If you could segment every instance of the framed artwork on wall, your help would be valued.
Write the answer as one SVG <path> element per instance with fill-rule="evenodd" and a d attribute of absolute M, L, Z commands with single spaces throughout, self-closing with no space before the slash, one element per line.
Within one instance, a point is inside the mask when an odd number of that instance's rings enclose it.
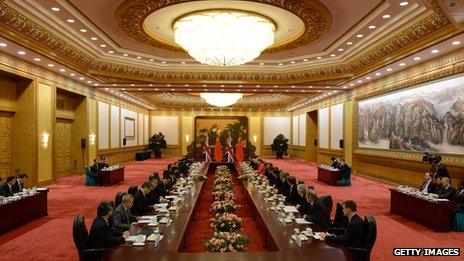
<path fill-rule="evenodd" d="M 135 137 L 135 119 L 126 117 L 124 119 L 124 137 L 129 137 L 127 138 Z"/>

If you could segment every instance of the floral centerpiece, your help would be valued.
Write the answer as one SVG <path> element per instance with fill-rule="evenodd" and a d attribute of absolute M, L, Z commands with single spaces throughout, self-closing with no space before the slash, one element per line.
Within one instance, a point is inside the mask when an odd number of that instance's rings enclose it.
<path fill-rule="evenodd" d="M 237 232 L 241 231 L 242 225 L 242 219 L 237 216 L 237 215 L 230 213 L 225 212 L 227 213 L 217 213 L 214 217 L 210 219 L 210 227 L 212 228 L 217 232 Z"/>
<path fill-rule="evenodd" d="M 235 201 L 229 200 L 226 200 L 222 201 L 214 201 L 211 207 L 211 211 L 215 213 L 234 212 L 239 208 L 239 205 L 234 202 Z"/>
<path fill-rule="evenodd" d="M 249 242 L 249 238 L 240 233 L 222 232 L 215 232 L 213 236 L 206 241 L 204 245 L 207 251 L 212 252 L 232 252 L 245 251 Z"/>
<path fill-rule="evenodd" d="M 222 184 L 228 184 L 232 185 L 232 181 L 231 178 L 223 177 L 218 177 L 214 180 L 213 184 L 215 185 Z"/>
<path fill-rule="evenodd" d="M 223 191 L 227 190 L 228 191 L 232 191 L 233 187 L 232 183 L 224 183 L 222 184 L 218 184 L 213 186 L 212 191 L 212 192 Z"/>
<path fill-rule="evenodd" d="M 233 191 L 214 191 L 216 192 L 212 192 L 212 196 L 214 201 L 232 200 L 236 199 L 235 198 L 235 193 L 234 195 Z"/>

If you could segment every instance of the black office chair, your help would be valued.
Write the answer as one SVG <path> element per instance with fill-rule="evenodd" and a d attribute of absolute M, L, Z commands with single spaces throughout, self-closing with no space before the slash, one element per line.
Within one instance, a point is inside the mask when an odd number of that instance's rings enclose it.
<path fill-rule="evenodd" d="M 319 199 L 325 208 L 329 216 L 330 217 L 333 206 L 333 204 L 332 197 L 329 195 L 325 196 L 321 196 Z"/>
<path fill-rule="evenodd" d="M 138 186 L 136 185 L 131 185 L 128 190 L 128 193 L 132 195 L 132 196 L 136 196 L 135 195 L 138 190 Z"/>
<path fill-rule="evenodd" d="M 376 240 L 377 233 L 376 220 L 374 216 L 369 215 L 364 217 L 364 227 L 365 237 L 364 242 L 362 246 L 358 248 L 354 247 L 347 247 L 352 256 L 353 261 L 369 261 L 371 252 Z"/>
<path fill-rule="evenodd" d="M 88 248 L 88 231 L 85 224 L 83 215 L 79 213 L 79 215 L 75 217 L 73 225 L 73 239 L 79 254 L 79 260 L 84 261 L 97 260 L 101 260 L 104 253 L 106 249 L 92 249 Z"/>
<path fill-rule="evenodd" d="M 115 207 L 118 207 L 122 202 L 122 197 L 127 193 L 122 192 L 118 192 L 115 197 Z"/>

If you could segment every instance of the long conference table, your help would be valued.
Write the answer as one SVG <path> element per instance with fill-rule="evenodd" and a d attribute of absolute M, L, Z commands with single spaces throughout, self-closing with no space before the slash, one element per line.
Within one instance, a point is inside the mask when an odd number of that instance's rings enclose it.
<path fill-rule="evenodd" d="M 401 215 L 414 221 L 422 224 L 438 232 L 446 232 L 450 231 L 450 217 L 453 210 L 458 206 L 454 201 L 439 202 L 435 202 L 413 196 L 394 189 L 390 189 L 391 193 L 390 212 Z"/>
<path fill-rule="evenodd" d="M 23 198 L 10 202 L 4 204 L 0 204 L 0 234 L 4 233 L 29 222 L 33 220 L 47 215 L 48 200 L 47 199 L 48 189 L 45 189 L 33 195 L 25 196 Z"/>
<path fill-rule="evenodd" d="M 188 236 L 187 229 L 190 221 L 194 216 L 195 206 L 198 202 L 199 195 L 204 182 L 197 182 L 192 190 L 186 197 L 179 210 L 178 216 L 174 218 L 170 226 L 162 225 L 158 225 L 158 228 L 164 237 L 156 248 L 152 242 L 146 242 L 144 246 L 140 247 L 132 246 L 128 243 L 122 245 L 111 247 L 104 255 L 103 260 L 184 260 L 188 261 L 197 260 L 238 260 L 271 261 L 280 260 L 284 261 L 293 260 L 350 260 L 350 256 L 345 248 L 335 245 L 330 245 L 325 242 L 314 239 L 310 237 L 308 241 L 303 242 L 301 248 L 290 238 L 295 228 L 302 230 L 306 227 L 296 225 L 295 223 L 288 224 L 284 227 L 278 220 L 276 214 L 269 208 L 264 199 L 259 196 L 259 192 L 255 189 L 251 183 L 243 183 L 244 188 L 248 193 L 249 200 L 251 200 L 254 206 L 254 214 L 261 232 L 263 236 L 266 246 L 271 251 L 265 252 L 238 252 L 216 253 L 203 252 L 199 253 L 194 253 L 178 252 L 184 245 Z M 152 228 L 137 225 L 131 227 L 130 231 L 132 235 L 139 234 L 145 230 Z M 236 165 L 237 172 L 241 175 L 241 169 Z M 208 165 L 203 172 L 206 176 L 208 169 Z M 312 229 L 318 231 L 316 227 Z"/>

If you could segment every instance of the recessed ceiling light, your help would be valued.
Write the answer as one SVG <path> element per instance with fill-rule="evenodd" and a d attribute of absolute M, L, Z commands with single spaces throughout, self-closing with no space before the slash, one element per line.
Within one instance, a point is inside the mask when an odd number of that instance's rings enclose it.
<path fill-rule="evenodd" d="M 362 80 L 358 80 L 357 83 L 362 83 L 363 81 Z"/>
<path fill-rule="evenodd" d="M 58 71 L 63 72 L 67 71 L 63 68 L 62 68 Z"/>
<path fill-rule="evenodd" d="M 189 84 L 186 84 L 183 86 L 188 87 L 189 87 Z"/>
<path fill-rule="evenodd" d="M 41 58 L 34 58 L 34 61 L 39 62 L 41 61 Z"/>
<path fill-rule="evenodd" d="M 381 74 L 382 73 L 378 72 L 374 74 L 377 76 L 380 76 Z"/>
<path fill-rule="evenodd" d="M 240 84 L 239 86 L 238 84 L 238 87 L 242 87 L 244 86 Z"/>
<path fill-rule="evenodd" d="M 406 1 L 401 2 L 399 4 L 400 6 L 404 6 L 408 5 L 408 2 Z"/>
<path fill-rule="evenodd" d="M 76 21 L 72 19 L 70 19 L 65 20 L 69 23 L 73 23 Z"/>
<path fill-rule="evenodd" d="M 95 41 L 99 39 L 96 37 L 93 37 L 89 38 L 93 41 Z"/>
<path fill-rule="evenodd" d="M 313 86 L 308 86 L 308 88 L 313 88 Z"/>
<path fill-rule="evenodd" d="M 193 90 L 189 88 L 188 91 L 189 91 Z"/>
<path fill-rule="evenodd" d="M 302 60 L 305 62 L 307 62 L 309 60 L 305 58 L 305 59 Z"/>
<path fill-rule="evenodd" d="M 342 89 L 347 89 L 347 86 L 343 86 Z"/>
<path fill-rule="evenodd" d="M 430 52 L 433 54 L 439 53 L 439 50 L 437 49 L 435 49 Z"/>
<path fill-rule="evenodd" d="M 363 34 L 359 34 L 358 33 L 357 38 L 362 38 L 363 36 Z"/>
<path fill-rule="evenodd" d="M 255 89 L 252 91 L 256 92 L 258 90 Z"/>
<path fill-rule="evenodd" d="M 56 7 L 52 7 L 51 10 L 55 12 L 59 12 L 60 10 L 60 8 Z"/>
<path fill-rule="evenodd" d="M 452 45 L 458 45 L 462 43 L 459 41 L 454 41 L 453 40 Z"/>
<path fill-rule="evenodd" d="M 329 87 L 331 86 L 326 86 L 327 89 L 331 88 Z"/>
<path fill-rule="evenodd" d="M 170 87 L 172 85 L 170 84 L 166 84 L 167 87 Z"/>
<path fill-rule="evenodd" d="M 20 55 L 24 55 L 27 53 L 24 51 L 18 51 L 18 54 Z"/>
<path fill-rule="evenodd" d="M 105 48 L 106 48 L 106 45 L 105 44 L 101 44 L 100 47 Z"/>
<path fill-rule="evenodd" d="M 142 57 L 140 56 L 135 57 L 138 59 L 142 59 Z"/>
<path fill-rule="evenodd" d="M 143 89 L 140 88 L 137 90 L 141 91 Z"/>
<path fill-rule="evenodd" d="M 364 79 L 369 80 L 372 78 L 369 76 Z"/>
<path fill-rule="evenodd" d="M 306 90 L 302 90 L 302 92 L 306 92 Z"/>
<path fill-rule="evenodd" d="M 274 88 L 277 88 L 278 86 L 279 85 L 274 85 Z"/>
<path fill-rule="evenodd" d="M 92 83 L 92 81 L 88 80 L 87 83 Z"/>
<path fill-rule="evenodd" d="M 79 77 L 79 80 L 84 80 L 84 77 Z"/>
<path fill-rule="evenodd" d="M 172 88 L 171 87 L 171 91 L 174 91 L 176 89 Z"/>
<path fill-rule="evenodd" d="M 294 61 L 289 62 L 292 64 L 293 64 L 296 62 Z"/>
<path fill-rule="evenodd" d="M 125 53 L 122 55 L 126 57 L 129 55 Z"/>
<path fill-rule="evenodd" d="M 386 68 L 386 71 L 390 72 L 391 70 L 392 72 L 392 68 Z"/>
<path fill-rule="evenodd" d="M 371 30 L 376 28 L 376 26 L 375 25 L 371 25 L 367 27 L 370 29 L 371 29 Z"/>
<path fill-rule="evenodd" d="M 204 91 L 208 91 L 208 89 L 204 89 Z"/>
<path fill-rule="evenodd" d="M 153 62 L 155 60 L 151 58 L 151 59 L 148 60 L 151 62 Z"/>
<path fill-rule="evenodd" d="M 271 89 L 269 91 L 271 92 L 275 91 Z"/>
<path fill-rule="evenodd" d="M 187 62 L 183 61 L 182 60 L 181 64 L 185 64 Z"/>
<path fill-rule="evenodd" d="M 278 63 L 279 66 L 282 66 L 284 64 L 282 63 Z"/>
<path fill-rule="evenodd" d="M 350 41 L 345 44 L 349 45 L 352 45 L 354 43 Z"/>
<path fill-rule="evenodd" d="M 339 91 L 335 90 L 334 89 L 333 93 L 337 93 Z"/>
<path fill-rule="evenodd" d="M 284 90 L 287 92 L 289 92 L 289 90 Z"/>
<path fill-rule="evenodd" d="M 108 91 L 109 89 L 110 88 L 106 88 L 104 89 Z"/>
<path fill-rule="evenodd" d="M 80 28 L 80 32 L 84 32 L 83 33 L 87 32 L 87 29 L 82 28 L 81 30 Z"/>
<path fill-rule="evenodd" d="M 224 91 L 224 89 L 220 89 L 220 91 Z"/>
<path fill-rule="evenodd" d="M 260 63 L 258 64 L 260 65 L 264 65 L 264 63 L 262 62 Z"/>
<path fill-rule="evenodd" d="M 341 52 L 345 50 L 343 48 L 339 48 L 338 51 Z"/>
<path fill-rule="evenodd" d="M 166 61 L 161 61 L 162 64 L 166 64 Z"/>
<path fill-rule="evenodd" d="M 321 56 L 317 56 L 319 57 L 317 57 L 315 58 L 319 60 L 323 58 Z"/>
<path fill-rule="evenodd" d="M 69 75 L 73 77 L 77 75 L 75 73 L 71 73 L 71 74 Z"/>
<path fill-rule="evenodd" d="M 382 16 L 382 18 L 387 19 L 391 17 L 391 15 L 390 14 L 386 14 Z"/>
<path fill-rule="evenodd" d="M 330 54 L 331 57 L 335 57 L 337 55 L 333 54 Z"/>
<path fill-rule="evenodd" d="M 294 84 L 293 86 L 292 84 L 291 88 L 295 88 Z"/>
<path fill-rule="evenodd" d="M 156 88 L 155 87 L 155 91 L 158 91 L 160 89 Z"/>
<path fill-rule="evenodd" d="M 414 57 L 413 59 L 416 61 L 421 60 L 421 57 Z"/>
<path fill-rule="evenodd" d="M 54 67 L 54 64 L 49 64 L 46 66 L 50 67 Z"/>
<path fill-rule="evenodd" d="M 0 47 L 5 47 L 8 45 L 5 43 L 1 42 L 0 45 Z"/>
<path fill-rule="evenodd" d="M 400 63 L 399 66 L 402 67 L 406 65 L 405 63 Z"/>
<path fill-rule="evenodd" d="M 95 83 L 94 86 L 99 86 L 99 84 L 97 83 Z"/>

